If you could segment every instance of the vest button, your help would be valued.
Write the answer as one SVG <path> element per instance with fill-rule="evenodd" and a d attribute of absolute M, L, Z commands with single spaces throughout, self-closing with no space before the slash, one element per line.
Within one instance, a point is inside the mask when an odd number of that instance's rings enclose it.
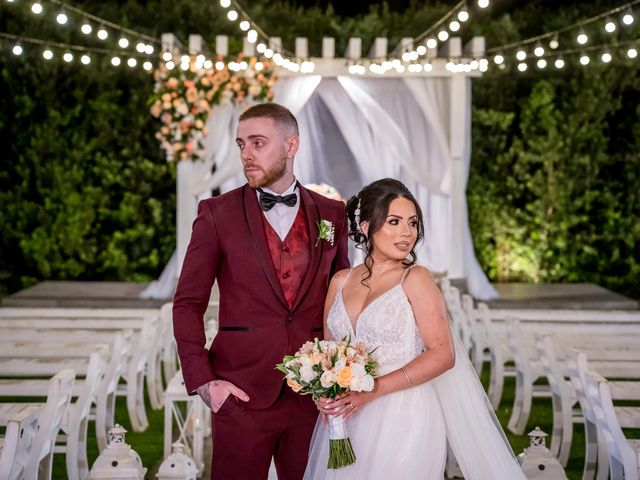
<path fill-rule="evenodd" d="M 287 246 L 283 246 L 282 248 L 282 252 L 287 253 L 289 253 L 289 248 Z"/>
<path fill-rule="evenodd" d="M 283 273 L 282 276 L 283 279 L 288 279 L 290 277 L 290 273 L 291 272 L 287 271 Z"/>
<path fill-rule="evenodd" d="M 289 315 L 287 319 L 288 324 L 289 323 L 292 323 L 293 320 L 291 315 Z"/>

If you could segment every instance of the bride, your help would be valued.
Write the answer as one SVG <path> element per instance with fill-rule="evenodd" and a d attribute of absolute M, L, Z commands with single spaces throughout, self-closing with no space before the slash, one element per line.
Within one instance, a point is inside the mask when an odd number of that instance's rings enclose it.
<path fill-rule="evenodd" d="M 400 181 L 384 179 L 370 184 L 347 202 L 351 238 L 366 254 L 364 263 L 352 269 L 339 271 L 331 281 L 325 305 L 325 338 L 340 339 L 347 336 L 373 350 L 378 366 L 374 390 L 370 392 L 350 392 L 334 399 L 320 399 L 317 403 L 321 416 L 316 425 L 304 479 L 384 480 L 443 479 L 448 441 L 466 479 L 490 480 L 516 480 L 525 478 L 497 421 L 479 381 L 459 341 L 452 333 L 443 299 L 428 270 L 416 264 L 415 244 L 422 239 L 424 230 L 421 210 L 411 193 Z M 338 470 L 327 469 L 329 436 L 325 415 L 344 415 L 348 434 L 357 458 L 354 464 Z"/>

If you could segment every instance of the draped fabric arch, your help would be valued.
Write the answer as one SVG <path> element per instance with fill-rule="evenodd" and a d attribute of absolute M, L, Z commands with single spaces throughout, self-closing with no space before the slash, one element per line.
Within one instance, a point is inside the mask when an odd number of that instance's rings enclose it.
<path fill-rule="evenodd" d="M 383 177 L 400 178 L 414 193 L 425 215 L 425 240 L 418 248 L 418 260 L 438 272 L 446 271 L 452 277 L 465 277 L 471 294 L 477 298 L 488 299 L 498 297 L 475 257 L 464 195 L 470 164 L 471 124 L 470 78 L 460 78 L 454 92 L 454 77 L 430 78 L 393 78 L 300 76 L 280 78 L 275 88 L 275 101 L 289 108 L 299 121 L 301 142 L 294 166 L 296 176 L 302 183 L 323 182 L 333 185 L 346 197 L 356 193 L 364 185 Z M 212 189 L 225 191 L 245 183 L 238 152 L 233 141 L 240 109 L 234 106 L 216 107 L 208 121 L 208 132 L 205 161 L 197 165 L 181 161 L 178 174 L 182 177 L 184 195 L 178 201 L 178 247 L 160 279 L 152 283 L 143 293 L 145 297 L 160 298 L 172 295 L 187 244 L 198 198 L 205 198 Z M 451 111 L 460 107 L 455 96 L 461 93 L 465 96 L 462 113 Z"/>

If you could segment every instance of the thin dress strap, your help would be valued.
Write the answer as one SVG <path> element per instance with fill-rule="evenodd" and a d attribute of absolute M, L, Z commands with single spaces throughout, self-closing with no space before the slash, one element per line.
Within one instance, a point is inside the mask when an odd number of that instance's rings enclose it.
<path fill-rule="evenodd" d="M 414 264 L 406 268 L 405 272 L 403 274 L 401 280 L 400 285 L 402 285 L 405 279 L 409 272 L 416 264 Z"/>
<path fill-rule="evenodd" d="M 350 275 L 353 270 L 353 268 L 350 268 L 349 271 L 341 285 L 339 290 L 341 293 L 346 283 L 347 282 Z"/>

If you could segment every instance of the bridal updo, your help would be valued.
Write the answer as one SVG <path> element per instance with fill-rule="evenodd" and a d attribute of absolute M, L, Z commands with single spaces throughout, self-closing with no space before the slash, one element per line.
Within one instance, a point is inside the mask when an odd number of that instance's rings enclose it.
<path fill-rule="evenodd" d="M 394 179 L 386 178 L 374 182 L 366 186 L 357 194 L 349 198 L 346 205 L 346 211 L 349 227 L 348 235 L 355 243 L 357 248 L 361 249 L 365 254 L 364 264 L 369 273 L 363 281 L 371 276 L 373 261 L 371 257 L 373 246 L 372 236 L 384 225 L 388 215 L 390 203 L 397 198 L 405 198 L 414 204 L 418 220 L 416 244 L 424 238 L 424 224 L 421 209 L 413 195 L 403 183 Z M 416 263 L 415 244 L 403 265 L 410 266 Z M 368 235 L 364 234 L 361 227 L 362 222 L 368 222 Z"/>

